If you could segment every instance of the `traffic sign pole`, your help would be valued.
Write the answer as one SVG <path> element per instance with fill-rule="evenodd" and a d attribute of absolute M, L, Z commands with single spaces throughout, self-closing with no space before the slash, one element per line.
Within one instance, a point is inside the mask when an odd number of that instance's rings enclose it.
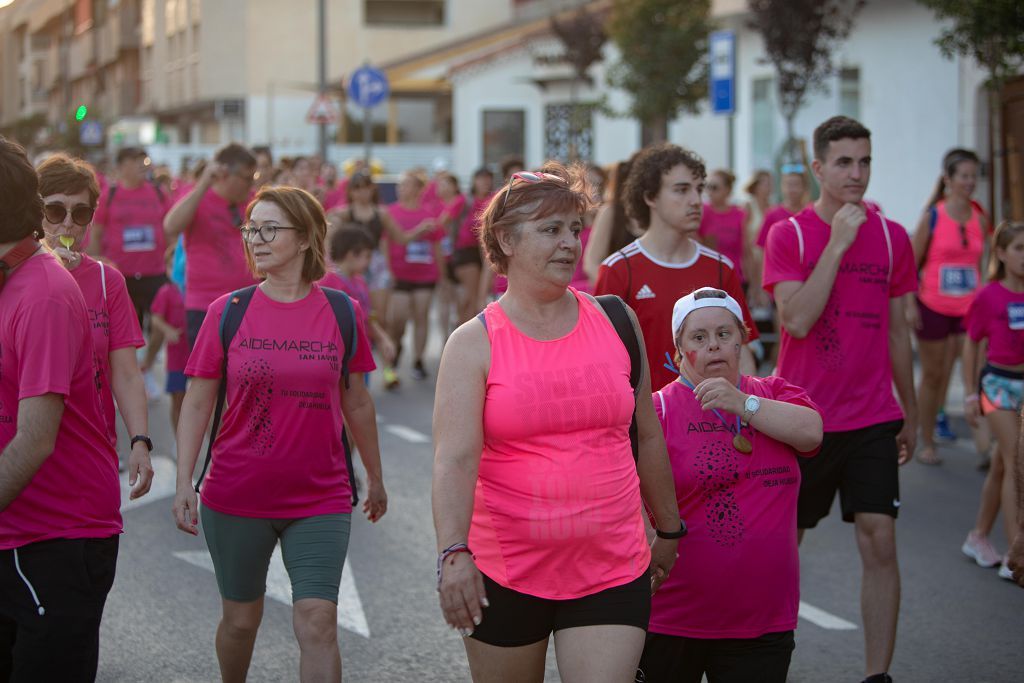
<path fill-rule="evenodd" d="M 381 71 L 365 64 L 352 74 L 349 81 L 349 96 L 352 101 L 363 109 L 363 128 L 365 161 L 369 166 L 372 146 L 372 125 L 370 111 L 387 99 L 389 92 L 389 85 L 386 75 Z"/>

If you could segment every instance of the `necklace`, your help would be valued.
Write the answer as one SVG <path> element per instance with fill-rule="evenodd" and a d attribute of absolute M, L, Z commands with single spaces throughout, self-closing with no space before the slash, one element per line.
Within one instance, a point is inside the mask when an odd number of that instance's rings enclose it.
<path fill-rule="evenodd" d="M 732 441 L 733 447 L 739 452 L 745 454 L 752 454 L 752 444 L 741 432 L 741 420 L 739 415 L 735 417 L 736 426 L 734 432 L 730 423 L 720 411 L 716 409 L 711 409 L 714 413 L 730 433 L 734 434 Z M 680 374 L 679 378 L 682 383 L 692 390 L 695 390 L 695 386 Z M 740 383 L 738 379 L 737 386 L 738 390 Z"/>

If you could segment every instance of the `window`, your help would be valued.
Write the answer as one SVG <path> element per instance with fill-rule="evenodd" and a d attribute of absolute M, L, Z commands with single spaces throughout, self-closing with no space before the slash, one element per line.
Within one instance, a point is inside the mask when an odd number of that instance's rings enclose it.
<path fill-rule="evenodd" d="M 394 103 L 398 138 L 398 143 L 435 144 L 446 144 L 451 142 L 451 111 L 450 96 L 426 96 L 400 95 L 393 98 Z"/>
<path fill-rule="evenodd" d="M 418 26 L 442 26 L 445 22 L 445 0 L 364 0 L 364 9 L 365 25 L 370 26 L 395 25 Z"/>
<path fill-rule="evenodd" d="M 752 86 L 752 148 L 753 164 L 755 168 L 774 168 L 775 138 L 775 115 L 776 108 L 774 84 L 773 78 L 769 77 L 754 79 Z"/>
<path fill-rule="evenodd" d="M 483 137 L 482 141 L 484 165 L 496 170 L 507 156 L 525 157 L 525 112 L 521 110 L 489 110 L 483 112 Z"/>
<path fill-rule="evenodd" d="M 585 161 L 591 160 L 593 155 L 593 116 L 594 104 L 570 104 L 550 104 L 545 107 L 545 158 L 568 162 L 580 160 Z"/>
<path fill-rule="evenodd" d="M 842 68 L 839 75 L 840 81 L 839 93 L 840 92 L 839 110 L 840 114 L 856 119 L 860 119 L 860 75 L 859 68 Z"/>

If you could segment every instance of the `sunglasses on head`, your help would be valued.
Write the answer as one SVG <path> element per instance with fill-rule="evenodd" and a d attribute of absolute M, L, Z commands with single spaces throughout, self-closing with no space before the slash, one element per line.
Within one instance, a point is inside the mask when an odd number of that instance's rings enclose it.
<path fill-rule="evenodd" d="M 65 220 L 68 214 L 68 209 L 62 204 L 54 203 L 44 205 L 44 216 L 49 223 L 56 225 L 62 224 Z M 72 208 L 70 212 L 73 223 L 81 227 L 85 227 L 89 225 L 93 218 L 95 211 L 92 207 L 85 205 L 79 205 Z"/>
<path fill-rule="evenodd" d="M 538 172 L 521 171 L 513 174 L 509 177 L 509 182 L 502 203 L 501 209 L 498 215 L 500 217 L 504 214 L 508 199 L 514 184 L 517 180 L 525 183 L 532 184 L 548 181 L 556 182 L 567 186 L 567 181 L 563 178 L 553 174 Z"/>

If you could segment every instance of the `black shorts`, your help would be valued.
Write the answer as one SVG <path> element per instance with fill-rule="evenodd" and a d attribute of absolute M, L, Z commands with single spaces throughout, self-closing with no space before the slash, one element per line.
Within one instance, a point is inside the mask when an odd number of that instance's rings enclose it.
<path fill-rule="evenodd" d="M 188 342 L 190 351 L 194 348 L 197 337 L 207 314 L 207 310 L 186 310 L 186 325 Z"/>
<path fill-rule="evenodd" d="M 568 628 L 599 625 L 624 625 L 637 627 L 646 631 L 650 615 L 650 584 L 649 571 L 629 583 L 576 599 L 558 600 L 539 598 L 504 587 L 484 575 L 485 592 L 490 606 L 484 609 L 482 621 L 470 637 L 488 644 L 501 647 L 519 647 L 546 640 L 552 632 Z"/>
<path fill-rule="evenodd" d="M 453 269 L 457 268 L 463 265 L 474 264 L 481 267 L 483 262 L 480 248 L 476 245 L 471 247 L 465 247 L 456 249 L 450 258 L 450 263 Z"/>
<path fill-rule="evenodd" d="M 127 291 L 136 311 L 141 326 L 144 316 L 149 313 L 153 301 L 160 287 L 168 281 L 164 274 L 159 275 L 143 276 L 125 275 Z"/>
<path fill-rule="evenodd" d="M 100 624 L 107 596 L 115 576 L 119 536 L 96 539 L 56 539 L 29 544 L 15 550 L 0 550 L 0 681 L 60 681 L 64 682 L 93 681 L 97 673 Z"/>
<path fill-rule="evenodd" d="M 432 290 L 435 288 L 436 282 L 414 282 L 405 280 L 395 279 L 392 286 L 394 291 L 399 292 L 405 292 L 410 293 L 421 290 Z"/>
<path fill-rule="evenodd" d="M 897 420 L 850 431 L 825 433 L 820 452 L 813 458 L 798 458 L 802 476 L 799 495 L 797 522 L 799 529 L 811 528 L 828 515 L 837 489 L 839 493 L 843 521 L 852 523 L 856 513 L 881 513 L 897 518 L 899 506 L 898 447 L 895 439 L 904 422 Z"/>
<path fill-rule="evenodd" d="M 706 672 L 709 681 L 716 683 L 785 683 L 795 643 L 793 630 L 766 634 L 756 638 L 742 639 L 701 639 L 648 633 L 636 680 L 645 683 L 699 683 Z"/>

